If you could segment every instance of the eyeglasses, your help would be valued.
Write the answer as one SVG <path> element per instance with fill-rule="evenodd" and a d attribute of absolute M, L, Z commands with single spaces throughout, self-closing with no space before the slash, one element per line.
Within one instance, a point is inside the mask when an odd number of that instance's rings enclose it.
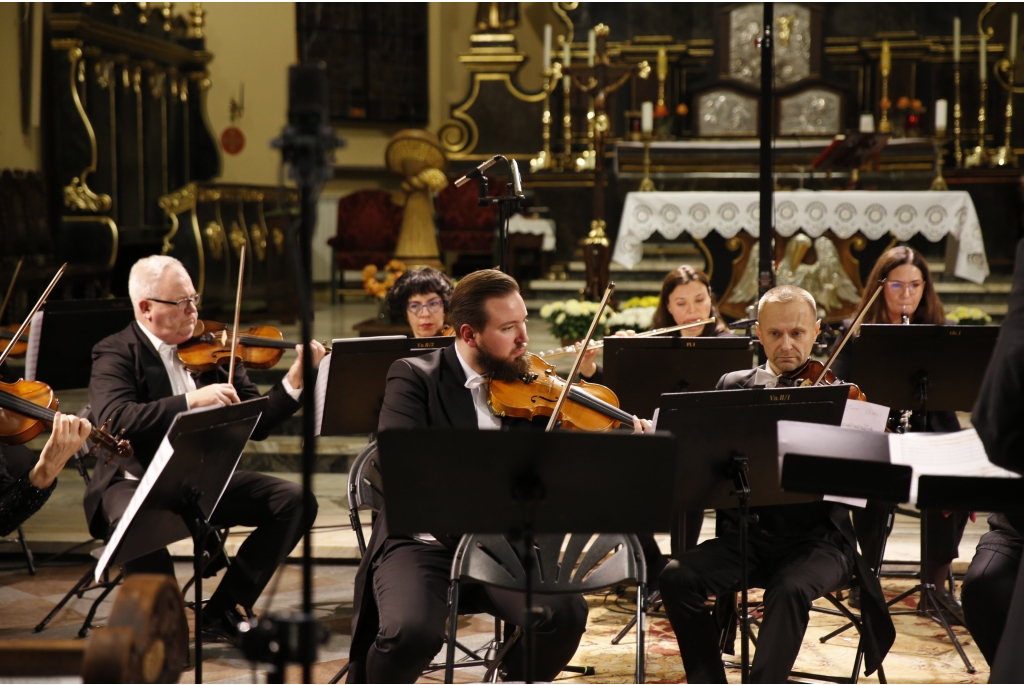
<path fill-rule="evenodd" d="M 443 301 L 439 299 L 433 299 L 425 304 L 417 302 L 409 302 L 406 310 L 415 316 L 418 316 L 424 309 L 431 314 L 435 314 L 441 311 L 444 307 Z"/>
<path fill-rule="evenodd" d="M 907 283 L 896 281 L 888 281 L 886 284 L 890 291 L 896 294 L 901 294 L 905 288 L 907 292 L 914 293 L 921 289 L 924 284 L 922 281 L 914 281 Z"/>
<path fill-rule="evenodd" d="M 183 312 L 187 311 L 189 304 L 192 304 L 198 310 L 201 300 L 201 294 L 197 293 L 192 296 L 176 301 L 171 301 L 153 298 L 146 298 L 151 301 L 174 306 Z"/>

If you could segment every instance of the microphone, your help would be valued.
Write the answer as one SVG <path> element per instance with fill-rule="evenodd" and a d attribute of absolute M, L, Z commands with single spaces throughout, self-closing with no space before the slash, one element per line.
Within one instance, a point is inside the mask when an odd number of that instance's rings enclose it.
<path fill-rule="evenodd" d="M 518 197 L 524 197 L 522 186 L 522 181 L 517 162 L 513 159 L 510 163 L 511 172 L 514 194 Z"/>
<path fill-rule="evenodd" d="M 501 157 L 501 155 L 495 155 L 495 156 L 483 162 L 474 169 L 459 179 L 454 183 L 455 187 L 461 187 L 473 179 L 481 177 L 484 171 L 485 171 L 495 164 Z"/>

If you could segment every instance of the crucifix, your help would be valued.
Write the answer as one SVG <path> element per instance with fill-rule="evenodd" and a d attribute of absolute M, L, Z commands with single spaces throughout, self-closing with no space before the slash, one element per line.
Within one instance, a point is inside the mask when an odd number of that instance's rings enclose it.
<path fill-rule="evenodd" d="M 609 121 L 606 110 L 607 96 L 621 87 L 634 75 L 646 79 L 652 70 L 645 60 L 637 64 L 612 64 L 608 58 L 607 45 L 609 29 L 605 24 L 598 24 L 594 29 L 596 47 L 593 51 L 593 65 L 582 66 L 568 65 L 563 67 L 563 73 L 568 74 L 577 88 L 592 97 L 594 116 L 594 178 L 593 211 L 590 232 L 581 242 L 586 270 L 586 281 L 583 296 L 592 300 L 600 300 L 609 282 L 610 248 L 605 232 L 605 187 L 607 182 L 605 164 L 605 140 L 609 127 Z"/>

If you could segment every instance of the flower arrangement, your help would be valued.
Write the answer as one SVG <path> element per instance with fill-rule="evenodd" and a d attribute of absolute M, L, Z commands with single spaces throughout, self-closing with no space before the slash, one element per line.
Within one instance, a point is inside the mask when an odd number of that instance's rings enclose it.
<path fill-rule="evenodd" d="M 632 330 L 637 332 L 649 330 L 652 324 L 654 314 L 656 310 L 656 306 L 632 306 L 612 315 L 606 323 L 607 335 L 613 334 L 621 330 Z M 642 298 L 631 298 L 639 301 Z"/>
<path fill-rule="evenodd" d="M 547 322 L 551 333 L 563 341 L 573 342 L 582 338 L 587 332 L 594 316 L 599 308 L 599 304 L 594 302 L 573 300 L 558 301 L 544 305 L 540 311 L 541 318 Z M 600 322 L 595 333 L 595 338 L 601 338 L 606 332 L 606 323 L 614 312 L 607 307 L 601 317 Z"/>
<path fill-rule="evenodd" d="M 644 296 L 642 297 L 633 297 L 626 301 L 621 307 L 623 311 L 628 309 L 639 308 L 656 308 L 659 303 L 659 296 Z"/>
<path fill-rule="evenodd" d="M 988 325 L 992 323 L 992 319 L 989 314 L 977 308 L 969 308 L 964 306 L 960 306 L 946 313 L 946 317 L 951 320 L 960 325 Z"/>
<path fill-rule="evenodd" d="M 393 259 L 388 262 L 383 269 L 379 270 L 375 264 L 369 264 L 363 268 L 362 273 L 364 290 L 378 298 L 383 299 L 396 282 L 406 271 L 405 263 Z"/>
<path fill-rule="evenodd" d="M 902 115 L 903 121 L 903 135 L 910 136 L 914 136 L 919 134 L 920 127 L 925 109 L 920 99 L 914 99 L 904 96 L 898 99 L 896 105 L 896 110 Z"/>

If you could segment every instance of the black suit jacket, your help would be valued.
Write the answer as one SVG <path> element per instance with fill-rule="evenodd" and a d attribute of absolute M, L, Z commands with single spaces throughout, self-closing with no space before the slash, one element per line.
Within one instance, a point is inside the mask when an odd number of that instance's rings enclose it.
<path fill-rule="evenodd" d="M 378 432 L 395 429 L 425 428 L 429 427 L 478 429 L 477 416 L 471 390 L 465 387 L 467 378 L 458 359 L 455 344 L 420 356 L 401 359 L 394 362 L 388 372 L 385 396 L 379 417 Z M 353 606 L 351 660 L 349 682 L 366 682 L 365 656 L 376 637 L 379 623 L 373 592 L 372 563 L 389 536 L 385 504 L 375 520 L 367 550 L 361 560 L 356 576 Z M 504 418 L 501 429 L 542 429 L 547 419 L 530 422 L 520 419 Z M 459 539 L 436 533 L 437 540 L 454 552 Z"/>
<path fill-rule="evenodd" d="M 118 517 L 120 512 L 102 512 L 101 495 L 110 485 L 123 479 L 125 472 L 141 478 L 175 417 L 188 409 L 185 395 L 172 395 L 172 386 L 161 358 L 137 321 L 95 344 L 89 391 L 92 422 L 97 426 L 110 419 L 113 432 L 126 429 L 125 436 L 133 446 L 134 456 L 126 460 L 115 458 L 107 465 L 104 458 L 98 461 L 84 498 L 84 507 L 91 534 L 99 539 L 109 535 L 109 516 Z M 269 404 L 256 427 L 252 439 L 261 440 L 267 437 L 275 425 L 295 412 L 300 406 L 279 383 L 268 392 Z M 236 366 L 234 385 L 241 401 L 261 396 L 256 384 L 248 378 L 243 367 Z M 197 387 L 227 382 L 228 368 L 222 367 L 195 377 Z"/>
<path fill-rule="evenodd" d="M 854 562 L 854 576 L 864 595 L 862 612 L 865 630 L 865 656 L 868 675 L 876 670 L 895 641 L 895 630 L 878 580 L 867 563 L 857 552 L 856 538 L 847 508 L 839 503 L 823 501 L 809 503 L 750 508 L 752 514 L 758 515 L 758 523 L 751 525 L 751 531 L 761 531 L 773 536 L 803 537 L 831 542 L 851 556 Z M 752 388 L 756 369 L 747 369 L 723 375 L 715 389 L 724 390 Z M 738 531 L 737 510 L 717 511 L 719 535 L 723 531 Z"/>

